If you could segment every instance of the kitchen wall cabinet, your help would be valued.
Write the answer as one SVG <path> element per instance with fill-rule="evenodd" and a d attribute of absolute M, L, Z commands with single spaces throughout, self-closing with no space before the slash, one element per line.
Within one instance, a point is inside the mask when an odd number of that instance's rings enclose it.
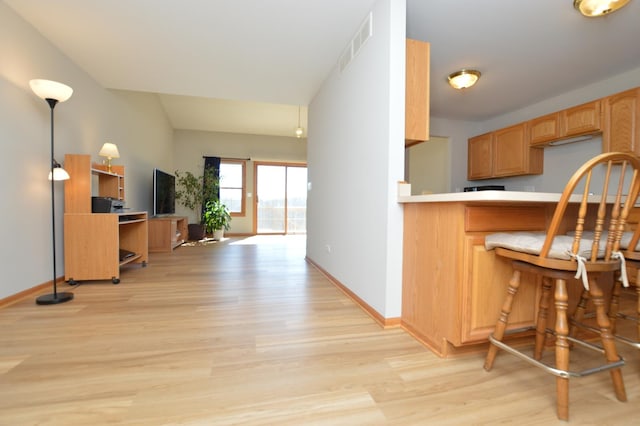
<path fill-rule="evenodd" d="M 405 107 L 405 146 L 408 147 L 429 139 L 429 116 L 430 112 L 429 97 L 429 78 L 430 56 L 430 47 L 429 43 L 410 39 L 406 39 L 406 84 Z"/>
<path fill-rule="evenodd" d="M 602 131 L 602 114 L 601 101 L 597 100 L 560 111 L 563 129 L 561 137 L 571 137 L 598 133 Z"/>
<path fill-rule="evenodd" d="M 618 151 L 635 153 L 640 156 L 640 87 L 619 93 L 529 120 L 529 121 L 470 138 L 468 142 L 468 180 L 476 180 L 510 176 L 540 174 L 543 172 L 543 148 L 553 142 L 575 137 L 602 133 L 602 152 Z"/>
<path fill-rule="evenodd" d="M 543 153 L 541 149 L 531 147 L 529 142 L 528 123 L 522 123 L 468 139 L 468 180 L 476 180 L 511 176 L 541 174 L 543 170 Z"/>
<path fill-rule="evenodd" d="M 551 141 L 558 140 L 561 134 L 560 124 L 561 120 L 559 111 L 554 113 L 550 114 L 531 120 L 529 125 L 530 127 L 530 143 L 532 146 L 546 144 Z"/>
<path fill-rule="evenodd" d="M 597 100 L 580 105 L 533 119 L 529 121 L 530 135 L 530 144 L 533 146 L 542 146 L 547 145 L 551 142 L 578 136 L 593 134 L 602 131 L 602 114 L 601 101 Z"/>
<path fill-rule="evenodd" d="M 633 89 L 604 98 L 604 128 L 602 140 L 603 144 L 603 152 L 610 152 L 614 151 L 631 152 L 640 155 L 640 88 Z"/>
<path fill-rule="evenodd" d="M 495 131 L 494 136 L 493 163 L 494 163 L 493 176 L 498 177 L 522 175 L 535 174 L 541 174 L 543 169 L 543 151 L 530 147 L 529 142 L 527 123 L 521 123 L 516 125 Z"/>
<path fill-rule="evenodd" d="M 492 166 L 493 136 L 491 132 L 468 139 L 468 180 L 478 179 L 491 178 L 493 170 Z"/>

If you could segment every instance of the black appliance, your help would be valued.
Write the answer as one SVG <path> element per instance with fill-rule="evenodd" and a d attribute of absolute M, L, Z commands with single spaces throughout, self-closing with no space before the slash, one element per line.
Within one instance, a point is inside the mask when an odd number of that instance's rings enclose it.
<path fill-rule="evenodd" d="M 124 211 L 124 201 L 109 197 L 92 197 L 92 213 L 120 213 Z"/>
<path fill-rule="evenodd" d="M 466 187 L 464 188 L 464 192 L 473 192 L 477 191 L 494 190 L 505 190 L 505 186 L 503 185 L 484 185 L 482 186 L 476 186 Z"/>

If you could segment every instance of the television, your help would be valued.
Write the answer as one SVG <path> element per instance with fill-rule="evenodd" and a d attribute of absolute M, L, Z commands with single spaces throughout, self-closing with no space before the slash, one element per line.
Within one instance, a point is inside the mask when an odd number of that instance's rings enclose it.
<path fill-rule="evenodd" d="M 154 216 L 159 216 L 175 214 L 175 176 L 165 172 L 157 168 L 154 168 L 153 179 L 153 212 Z"/>

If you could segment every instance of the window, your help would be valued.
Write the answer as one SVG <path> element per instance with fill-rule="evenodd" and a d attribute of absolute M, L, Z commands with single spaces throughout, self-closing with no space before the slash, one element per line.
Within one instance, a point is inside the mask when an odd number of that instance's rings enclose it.
<path fill-rule="evenodd" d="M 220 166 L 220 201 L 227 206 L 232 216 L 245 216 L 245 169 L 246 161 L 242 160 L 233 160 L 221 159 Z"/>

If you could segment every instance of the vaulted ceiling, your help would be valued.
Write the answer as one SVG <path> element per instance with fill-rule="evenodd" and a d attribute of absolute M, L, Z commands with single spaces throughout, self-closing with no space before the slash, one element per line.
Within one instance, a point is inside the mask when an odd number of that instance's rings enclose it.
<path fill-rule="evenodd" d="M 291 136 L 297 124 L 300 105 L 302 125 L 306 128 L 306 108 L 353 34 L 376 0 L 55 0 L 3 0 L 105 88 L 158 93 L 174 128 Z M 640 67 L 640 2 L 634 1 L 621 10 L 603 18 L 585 18 L 575 11 L 571 0 L 539 0 L 532 2 L 505 0 L 407 0 L 407 37 L 431 42 L 431 108 L 433 116 L 452 119 L 480 121 Z M 482 72 L 481 82 L 471 89 L 461 92 L 452 90 L 445 81 L 448 74 L 463 67 L 477 68 Z"/>

